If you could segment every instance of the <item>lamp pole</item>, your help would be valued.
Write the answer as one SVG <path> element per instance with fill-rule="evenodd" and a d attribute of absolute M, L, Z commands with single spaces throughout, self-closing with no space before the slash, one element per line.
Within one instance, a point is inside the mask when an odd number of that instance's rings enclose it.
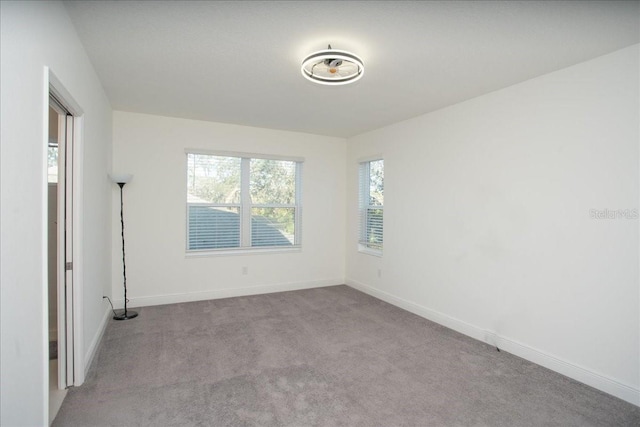
<path fill-rule="evenodd" d="M 117 183 L 120 189 L 120 211 L 121 227 L 122 249 L 123 271 L 124 301 L 124 310 L 120 313 L 115 314 L 113 319 L 118 320 L 123 320 L 132 319 L 138 316 L 138 313 L 134 311 L 129 311 L 127 307 L 128 302 L 127 295 L 126 268 L 125 248 L 124 227 L 123 204 L 123 188 L 128 181 L 132 178 L 129 174 L 128 176 L 116 177 L 112 177 L 112 180 Z"/>

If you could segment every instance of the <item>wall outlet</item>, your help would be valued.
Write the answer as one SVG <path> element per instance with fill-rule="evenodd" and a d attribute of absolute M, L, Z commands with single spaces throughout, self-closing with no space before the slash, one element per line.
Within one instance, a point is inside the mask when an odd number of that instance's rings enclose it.
<path fill-rule="evenodd" d="M 242 269 L 242 275 L 247 275 L 248 273 L 248 268 L 247 266 L 243 266 Z"/>
<path fill-rule="evenodd" d="M 382 270 L 381 269 L 377 269 L 377 274 L 378 278 L 381 278 L 382 274 Z"/>

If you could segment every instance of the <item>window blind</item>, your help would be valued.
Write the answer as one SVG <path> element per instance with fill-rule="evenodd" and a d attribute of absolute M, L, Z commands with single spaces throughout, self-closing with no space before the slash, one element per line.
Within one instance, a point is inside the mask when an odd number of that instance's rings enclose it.
<path fill-rule="evenodd" d="M 187 250 L 208 250 L 261 247 L 262 248 L 300 245 L 300 191 L 301 163 L 297 161 L 210 155 L 198 153 L 187 153 L 187 184 L 188 188 L 187 213 Z"/>
<path fill-rule="evenodd" d="M 234 248 L 240 246 L 240 215 L 239 208 L 219 208 L 207 206 L 202 206 L 192 205 L 188 207 L 189 223 L 188 233 L 189 249 L 207 249 Z"/>

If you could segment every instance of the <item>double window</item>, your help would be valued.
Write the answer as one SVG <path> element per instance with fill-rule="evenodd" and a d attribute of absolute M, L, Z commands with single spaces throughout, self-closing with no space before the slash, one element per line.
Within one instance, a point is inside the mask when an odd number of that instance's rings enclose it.
<path fill-rule="evenodd" d="M 359 246 L 362 251 L 380 255 L 382 254 L 383 242 L 383 223 L 384 201 L 384 163 L 382 159 L 361 162 L 359 166 L 359 213 L 360 217 L 359 226 Z"/>
<path fill-rule="evenodd" d="M 302 163 L 298 160 L 275 159 L 240 155 L 216 155 L 187 152 L 187 251 L 254 249 L 293 247 L 300 245 L 300 187 Z"/>

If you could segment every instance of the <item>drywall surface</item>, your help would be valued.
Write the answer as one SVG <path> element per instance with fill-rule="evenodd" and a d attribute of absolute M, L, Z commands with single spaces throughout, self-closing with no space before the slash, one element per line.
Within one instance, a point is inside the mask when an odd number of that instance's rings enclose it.
<path fill-rule="evenodd" d="M 638 45 L 447 108 L 348 139 L 347 283 L 451 327 L 573 377 L 639 405 L 640 333 L 638 255 L 639 134 Z M 357 252 L 357 159 L 381 153 L 385 161 L 384 254 L 379 258 Z"/>
<path fill-rule="evenodd" d="M 127 283 L 130 306 L 142 306 L 338 284 L 344 283 L 345 175 L 346 148 L 344 139 L 215 123 L 115 111 L 114 116 L 113 166 L 116 172 L 133 174 L 133 181 L 124 187 L 124 209 Z M 186 216 L 187 182 L 186 153 L 188 149 L 212 152 L 220 151 L 304 158 L 302 182 L 302 248 L 299 252 L 229 255 L 191 256 L 186 253 Z M 113 295 L 121 306 L 123 298 L 119 197 L 119 189 L 114 185 L 112 214 L 113 240 Z"/>
<path fill-rule="evenodd" d="M 84 111 L 82 159 L 82 205 L 83 307 L 84 353 L 98 331 L 106 308 L 102 299 L 103 294 L 110 291 L 110 212 L 111 194 L 107 176 L 111 159 L 111 110 L 107 99 L 61 2 L 0 2 L 1 84 L 1 157 L 1 299 L 0 424 L 9 426 L 46 425 L 48 420 L 48 364 L 46 226 L 47 208 L 46 149 L 48 129 L 48 88 L 45 83 L 47 66 Z"/>

